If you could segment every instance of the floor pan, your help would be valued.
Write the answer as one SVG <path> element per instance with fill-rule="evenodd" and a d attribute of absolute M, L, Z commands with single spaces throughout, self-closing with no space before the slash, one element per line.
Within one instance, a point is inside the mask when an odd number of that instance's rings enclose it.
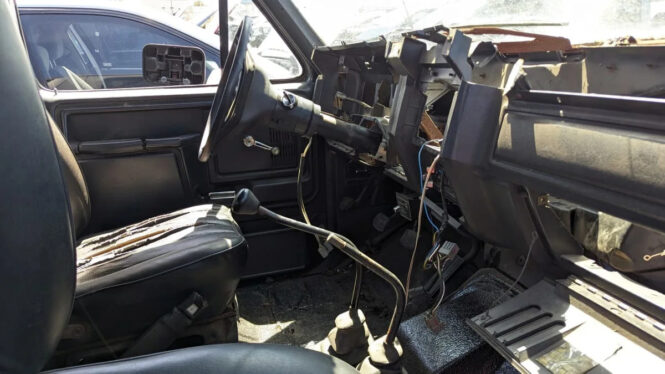
<path fill-rule="evenodd" d="M 329 275 L 321 274 L 244 286 L 237 291 L 240 312 L 239 331 L 240 342 L 286 344 L 304 346 L 324 339 L 333 326 L 335 317 L 348 308 L 353 282 L 353 271 L 346 271 Z M 382 288 L 390 288 L 366 275 L 359 304 L 367 317 L 370 329 L 375 334 L 382 335 L 387 327 L 392 308 L 393 297 Z"/>

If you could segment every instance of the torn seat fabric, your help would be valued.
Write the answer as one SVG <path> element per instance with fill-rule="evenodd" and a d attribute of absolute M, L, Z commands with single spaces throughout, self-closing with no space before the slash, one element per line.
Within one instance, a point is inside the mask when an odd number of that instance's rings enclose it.
<path fill-rule="evenodd" d="M 208 322 L 223 315 L 232 301 L 247 254 L 247 244 L 227 207 L 216 205 L 200 205 L 156 217 L 112 231 L 85 238 L 77 247 L 77 286 L 70 326 L 84 326 L 85 333 L 72 339 L 65 334 L 58 351 L 83 345 L 105 345 L 109 341 L 122 341 L 134 338 L 193 292 L 199 293 L 208 304 L 197 319 L 201 322 Z"/>

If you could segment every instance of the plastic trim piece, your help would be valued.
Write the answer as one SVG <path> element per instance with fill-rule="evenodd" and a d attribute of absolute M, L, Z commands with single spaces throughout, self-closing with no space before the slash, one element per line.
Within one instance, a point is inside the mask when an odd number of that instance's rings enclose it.
<path fill-rule="evenodd" d="M 665 116 L 665 100 L 657 99 L 588 94 L 574 94 L 559 92 L 532 91 L 517 93 L 509 96 L 508 104 L 501 117 L 501 122 L 495 150 L 491 158 L 491 173 L 498 178 L 556 195 L 584 206 L 602 211 L 665 232 L 665 165 L 660 158 L 665 152 L 665 129 L 662 120 Z"/>

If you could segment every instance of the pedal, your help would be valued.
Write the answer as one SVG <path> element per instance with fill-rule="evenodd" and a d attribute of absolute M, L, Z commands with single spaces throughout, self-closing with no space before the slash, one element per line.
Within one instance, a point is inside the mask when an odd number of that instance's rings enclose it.
<path fill-rule="evenodd" d="M 399 209 L 399 205 L 393 208 L 394 212 L 390 215 L 387 215 L 383 213 L 378 213 L 374 218 L 372 223 L 375 230 L 381 233 L 388 232 L 400 226 L 405 222 L 403 216 L 398 213 Z"/>
<path fill-rule="evenodd" d="M 405 230 L 400 238 L 400 243 L 403 247 L 412 249 L 414 247 L 416 239 L 416 233 L 414 230 L 408 229 L 406 230 Z"/>
<path fill-rule="evenodd" d="M 379 232 L 384 232 L 386 228 L 390 222 L 391 218 L 385 214 L 383 213 L 378 213 L 374 218 L 372 222 L 372 225 L 375 230 Z"/>

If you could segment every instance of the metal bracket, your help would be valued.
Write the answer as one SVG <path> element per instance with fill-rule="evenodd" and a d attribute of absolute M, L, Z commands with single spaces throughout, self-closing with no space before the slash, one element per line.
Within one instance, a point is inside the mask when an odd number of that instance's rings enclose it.
<path fill-rule="evenodd" d="M 273 156 L 276 156 L 280 154 L 280 151 L 279 147 L 267 145 L 267 144 L 257 141 L 250 135 L 247 136 L 243 138 L 243 143 L 246 147 L 250 148 L 252 147 L 256 147 L 260 149 L 270 151 Z"/>

